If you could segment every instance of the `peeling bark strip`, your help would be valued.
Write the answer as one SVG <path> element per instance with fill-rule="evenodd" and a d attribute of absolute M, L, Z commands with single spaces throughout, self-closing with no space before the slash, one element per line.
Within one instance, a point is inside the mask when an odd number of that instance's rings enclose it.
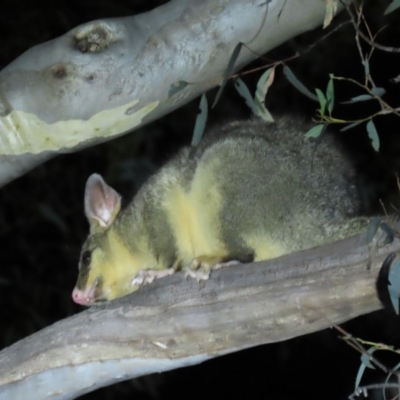
<path fill-rule="evenodd" d="M 100 307 L 95 307 L 57 323 L 3 350 L 0 354 L 0 400 L 26 399 L 26 393 L 35 392 L 35 399 L 72 399 L 103 386 L 147 374 L 199 363 L 207 359 L 261 344 L 280 341 L 320 330 L 381 308 L 375 289 L 375 281 L 383 262 L 391 252 L 400 253 L 400 241 L 395 237 L 394 242 L 369 253 L 365 233 L 330 245 L 285 256 L 271 261 L 231 267 L 213 272 L 210 280 L 201 287 L 193 280 L 185 281 L 181 273 L 157 281 L 133 294 Z"/>
<path fill-rule="evenodd" d="M 281 0 L 270 2 L 260 0 L 174 0 L 152 11 L 131 17 L 99 20 L 78 26 L 59 38 L 31 48 L 0 72 L 0 186 L 21 175 L 35 166 L 60 152 L 74 151 L 105 141 L 141 126 L 181 106 L 220 83 L 234 49 L 240 41 L 254 51 L 243 48 L 239 55 L 234 70 L 238 70 L 255 58 L 298 34 L 314 28 L 324 21 L 326 0 L 304 0 L 300 2 Z M 170 96 L 172 87 L 182 81 L 189 83 Z"/>

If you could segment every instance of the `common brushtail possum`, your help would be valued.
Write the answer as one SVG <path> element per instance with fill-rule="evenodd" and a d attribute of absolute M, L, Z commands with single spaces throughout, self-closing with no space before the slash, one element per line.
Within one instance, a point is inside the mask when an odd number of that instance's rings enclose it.
<path fill-rule="evenodd" d="M 89 305 L 118 298 L 136 290 L 140 285 L 180 269 L 199 279 L 206 279 L 211 268 L 234 261 L 247 262 L 273 258 L 284 254 L 338 240 L 358 233 L 367 227 L 368 219 L 357 216 L 360 205 L 354 169 L 350 159 L 327 132 L 321 141 L 304 137 L 309 126 L 294 118 L 280 118 L 273 125 L 256 118 L 250 120 L 233 122 L 208 133 L 197 147 L 185 147 L 144 184 L 126 208 L 121 209 L 121 196 L 106 183 L 99 174 L 89 176 L 85 191 L 85 212 L 90 224 L 90 233 L 82 248 L 78 278 L 72 299 L 78 304 Z"/>

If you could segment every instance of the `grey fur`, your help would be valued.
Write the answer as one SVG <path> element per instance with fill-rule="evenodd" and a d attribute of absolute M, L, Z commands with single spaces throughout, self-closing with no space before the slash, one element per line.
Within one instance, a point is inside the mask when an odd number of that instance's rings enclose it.
<path fill-rule="evenodd" d="M 220 220 L 225 241 L 234 254 L 252 250 L 243 248 L 242 235 L 257 229 L 265 231 L 277 241 L 290 245 L 292 251 L 336 240 L 359 232 L 366 224 L 366 219 L 349 220 L 357 215 L 360 207 L 360 200 L 356 185 L 356 177 L 351 161 L 330 134 L 325 134 L 321 141 L 304 137 L 304 133 L 311 127 L 298 118 L 278 118 L 275 124 L 268 124 L 257 118 L 246 121 L 237 121 L 211 131 L 197 148 L 186 147 L 145 184 L 126 211 L 117 218 L 128 222 L 126 239 L 132 228 L 132 224 L 138 224 L 148 231 L 154 251 L 159 254 L 170 253 L 167 258 L 173 260 L 174 239 L 163 215 L 162 199 L 169 186 L 177 183 L 189 189 L 199 161 L 206 161 L 215 164 L 215 175 L 224 199 Z"/>

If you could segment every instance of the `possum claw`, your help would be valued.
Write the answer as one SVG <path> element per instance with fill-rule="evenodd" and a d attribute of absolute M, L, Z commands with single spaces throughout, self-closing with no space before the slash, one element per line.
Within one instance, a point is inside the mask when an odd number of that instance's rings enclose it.
<path fill-rule="evenodd" d="M 203 257 L 198 257 L 192 260 L 191 264 L 186 268 L 184 269 L 185 275 L 186 280 L 188 277 L 196 279 L 197 282 L 208 280 L 210 275 L 211 271 L 222 268 L 239 263 L 240 262 L 236 260 L 232 260 L 225 262 L 220 261 L 214 262 L 217 260 L 210 257 L 201 256 Z"/>
<path fill-rule="evenodd" d="M 156 279 L 157 279 L 173 274 L 176 270 L 172 268 L 167 268 L 169 269 L 159 270 L 149 270 L 143 269 L 145 270 L 140 270 L 135 277 L 131 282 L 131 285 L 143 286 L 143 285 L 151 283 Z"/>

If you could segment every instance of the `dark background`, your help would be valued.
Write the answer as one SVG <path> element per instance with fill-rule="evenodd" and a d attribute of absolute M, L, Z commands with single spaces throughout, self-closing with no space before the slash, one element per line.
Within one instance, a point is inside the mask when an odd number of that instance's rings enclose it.
<path fill-rule="evenodd" d="M 71 292 L 75 283 L 80 247 L 87 234 L 88 228 L 83 212 L 83 192 L 86 179 L 93 172 L 101 173 L 109 183 L 125 196 L 133 195 L 142 182 L 181 146 L 190 141 L 198 106 L 196 101 L 143 128 L 116 140 L 73 154 L 59 156 L 0 189 L 0 349 L 5 347 L 55 322 L 83 310 L 71 301 Z M 335 330 L 326 330 L 318 333 L 271 345 L 261 346 L 207 362 L 202 365 L 133 380 L 86 395 L 82 399 L 219 398 L 240 397 L 246 399 L 282 398 L 289 399 L 343 399 L 352 392 L 360 360 L 359 354 L 343 342 Z M 62 34 L 79 24 L 98 18 L 123 16 L 144 12 L 163 3 L 155 0 L 51 1 L 3 0 L 0 9 L 0 68 L 4 67 L 28 48 Z M 388 203 L 398 203 L 398 194 L 394 179 L 400 157 L 398 119 L 390 115 L 374 119 L 381 141 L 381 151 L 377 155 L 371 148 L 364 126 L 338 135 L 350 149 L 363 177 L 363 189 L 368 198 L 382 198 Z M 312 90 L 316 87 L 325 89 L 329 72 L 363 81 L 363 71 L 355 43 L 353 28 L 348 24 L 289 65 L 298 77 Z M 353 320 L 343 326 L 350 332 L 365 339 L 399 346 L 399 320 L 389 312 L 381 311 Z M 317 106 L 295 90 L 285 79 L 280 69 L 267 98 L 267 106 L 271 112 L 300 114 L 310 119 L 314 116 Z M 371 61 L 371 72 L 376 84 L 388 90 L 384 99 L 393 106 L 399 106 L 399 87 L 390 80 L 400 74 L 400 55 L 376 50 Z M 384 18 L 383 11 L 390 1 L 365 1 L 365 16 L 373 33 L 386 25 L 378 41 L 388 46 L 400 46 L 399 11 Z M 209 125 L 235 118 L 247 118 L 250 114 L 230 83 L 217 107 L 210 114 Z M 287 58 L 297 52 L 301 53 L 328 31 L 318 28 L 299 37 L 274 50 L 266 57 L 276 60 Z M 335 109 L 335 116 L 353 119 L 368 115 L 378 109 L 376 103 L 360 103 L 353 105 L 338 105 Z M 362 94 L 360 89 L 347 83 L 335 84 L 337 102 Z M 260 72 L 242 77 L 253 92 Z M 366 382 L 382 381 L 385 375 L 369 370 Z M 390 366 L 400 361 L 391 355 L 381 354 Z M 344 11 L 336 21 L 336 26 L 349 18 Z M 377 200 L 367 209 L 372 213 L 378 212 Z M 267 61 L 261 60 L 246 68 L 258 67 Z M 211 102 L 216 91 L 207 94 Z"/>

